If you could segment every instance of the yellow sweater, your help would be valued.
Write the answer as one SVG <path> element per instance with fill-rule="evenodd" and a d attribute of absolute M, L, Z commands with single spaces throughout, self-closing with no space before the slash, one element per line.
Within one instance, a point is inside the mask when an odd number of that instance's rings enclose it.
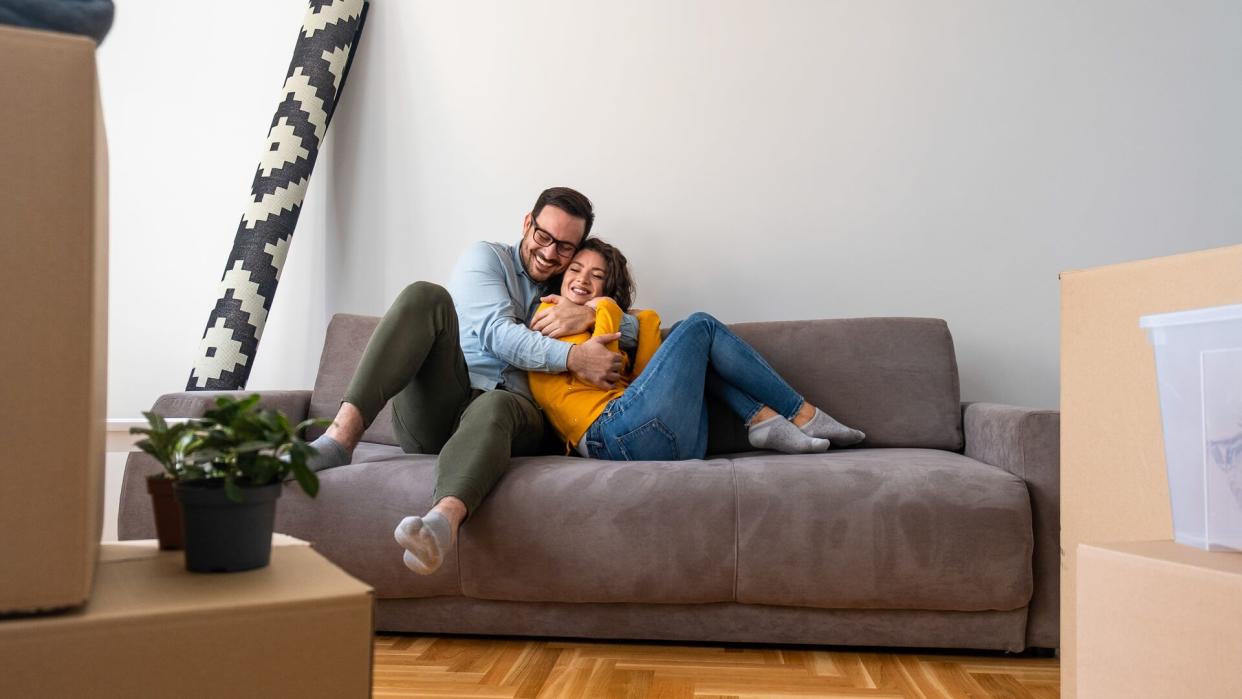
<path fill-rule="evenodd" d="M 633 379 L 639 375 L 660 345 L 660 316 L 653 311 L 643 310 L 634 313 L 639 325 L 637 350 L 633 367 L 629 367 L 629 357 L 623 353 L 622 378 L 613 389 L 601 389 L 577 378 L 570 372 L 556 374 L 529 372 L 530 385 L 533 396 L 566 444 L 567 452 L 576 446 L 592 423 L 598 418 L 609 402 L 621 395 Z M 623 312 L 612 299 L 604 299 L 597 304 L 594 334 L 585 332 L 560 339 L 575 344 L 581 344 L 593 336 L 619 332 Z M 620 352 L 618 342 L 614 340 L 607 346 L 615 352 Z M 540 310 L 548 306 L 542 303 Z"/>

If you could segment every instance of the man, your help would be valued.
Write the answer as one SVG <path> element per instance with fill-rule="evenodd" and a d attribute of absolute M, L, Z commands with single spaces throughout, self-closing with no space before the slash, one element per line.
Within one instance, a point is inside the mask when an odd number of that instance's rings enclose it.
<path fill-rule="evenodd" d="M 591 201 L 571 188 L 546 189 L 523 219 L 523 235 L 517 246 L 480 242 L 471 246 L 457 263 L 447 289 L 422 281 L 406 286 L 378 324 L 330 428 L 312 444 L 320 453 L 310 462 L 315 471 L 349 463 L 362 434 L 391 397 L 393 404 L 393 428 L 405 453 L 439 454 L 433 506 L 426 515 L 404 517 L 393 534 L 406 550 L 403 557 L 407 568 L 426 575 L 436 570 L 453 543 L 462 520 L 477 508 L 508 466 L 510 456 L 536 454 L 544 433 L 544 417 L 531 397 L 526 371 L 569 372 L 600 387 L 612 387 L 620 376 L 621 356 L 607 349 L 607 343 L 620 337 L 623 347 L 637 341 L 637 323 L 631 316 L 624 319 L 621 333 L 600 336 L 576 346 L 553 339 L 586 330 L 594 323 L 594 311 L 571 304 L 556 304 L 535 320 L 542 333 L 525 325 L 547 290 L 544 284 L 564 271 L 594 223 Z"/>

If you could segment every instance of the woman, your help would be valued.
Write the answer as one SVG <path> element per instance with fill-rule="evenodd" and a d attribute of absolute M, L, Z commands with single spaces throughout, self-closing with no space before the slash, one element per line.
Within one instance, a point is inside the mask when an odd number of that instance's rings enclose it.
<path fill-rule="evenodd" d="M 700 459 L 706 455 L 707 429 L 706 392 L 718 397 L 746 423 L 751 446 L 789 453 L 824 452 L 833 443 L 843 447 L 863 440 L 864 433 L 841 424 L 806 401 L 783 380 L 758 353 L 708 313 L 696 313 L 674 326 L 665 341 L 660 341 L 659 316 L 652 311 L 636 311 L 640 336 L 634 358 L 626 357 L 622 380 L 612 389 L 601 389 L 567 374 L 529 373 L 532 394 L 568 447 L 587 457 L 614 460 L 667 460 Z M 615 333 L 633 297 L 634 286 L 625 257 L 615 247 L 592 237 L 582 245 L 564 274 L 561 286 L 562 301 L 593 307 L 596 311 L 595 335 Z M 576 344 L 588 340 L 589 333 L 562 338 Z"/>

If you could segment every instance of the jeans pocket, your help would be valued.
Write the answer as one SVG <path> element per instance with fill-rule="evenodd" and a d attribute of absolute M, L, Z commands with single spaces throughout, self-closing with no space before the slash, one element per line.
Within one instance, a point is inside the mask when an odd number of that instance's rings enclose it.
<path fill-rule="evenodd" d="M 653 418 L 637 428 L 617 437 L 616 441 L 624 459 L 630 461 L 667 460 L 678 460 L 678 453 L 676 435 L 658 418 Z"/>

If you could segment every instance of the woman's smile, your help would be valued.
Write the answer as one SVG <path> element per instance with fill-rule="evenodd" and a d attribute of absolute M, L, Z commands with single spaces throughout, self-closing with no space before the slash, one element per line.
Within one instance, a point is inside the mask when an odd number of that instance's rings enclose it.
<path fill-rule="evenodd" d="M 604 287 L 607 273 L 607 264 L 602 255 L 593 250 L 582 250 L 575 255 L 564 275 L 561 292 L 562 296 L 572 302 L 581 305 L 601 295 Z"/>

